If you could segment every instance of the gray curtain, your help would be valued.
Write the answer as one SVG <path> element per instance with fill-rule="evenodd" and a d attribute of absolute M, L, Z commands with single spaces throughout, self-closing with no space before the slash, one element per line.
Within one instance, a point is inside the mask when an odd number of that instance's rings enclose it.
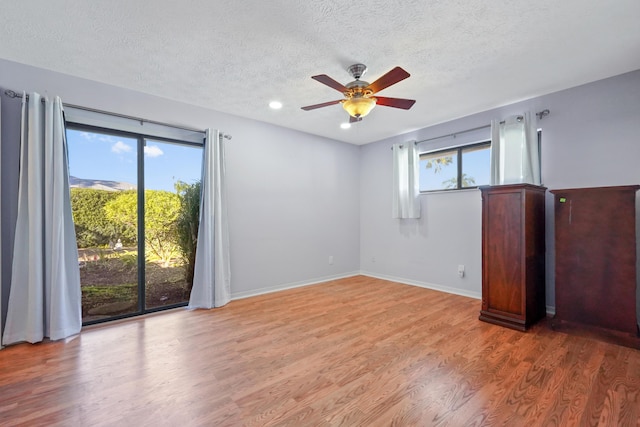
<path fill-rule="evenodd" d="M 0 337 L 3 329 L 3 325 L 2 318 L 3 320 L 2 303 L 2 279 L 1 281 L 2 275 L 2 267 L 0 262 Z M 0 175 L 1 177 L 1 172 L 2 154 L 1 156 L 2 148 L 1 150 L 2 144 L 2 133 L 1 124 L 2 120 L 1 105 L 0 101 Z M 2 231 L 0 225 L 0 260 L 3 260 L 2 253 Z M 2 208 L 1 204 L 2 196 L 1 187 L 0 190 L 0 212 L 2 212 Z M 0 338 L 0 349 L 3 349 L 2 341 Z"/>
<path fill-rule="evenodd" d="M 81 328 L 81 297 L 77 247 L 71 209 L 68 176 L 67 153 L 62 103 L 59 97 L 50 100 L 32 92 L 28 97 L 23 94 L 18 202 L 18 212 L 14 243 L 11 283 L 5 328 L 2 341 L 4 345 L 22 341 L 34 343 L 48 337 L 53 340 L 60 339 L 79 333 Z"/>
<path fill-rule="evenodd" d="M 201 189 L 200 220 L 196 252 L 193 285 L 188 308 L 207 308 L 220 307 L 227 304 L 230 300 L 230 270 L 229 247 L 228 218 L 227 212 L 224 143 L 223 135 L 217 130 L 207 129 L 203 154 L 203 171 Z"/>

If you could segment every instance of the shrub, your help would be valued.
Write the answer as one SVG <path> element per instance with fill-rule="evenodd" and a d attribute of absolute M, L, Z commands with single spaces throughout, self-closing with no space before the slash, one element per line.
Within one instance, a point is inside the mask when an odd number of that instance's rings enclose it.
<path fill-rule="evenodd" d="M 102 246 L 107 246 L 117 235 L 120 227 L 106 216 L 104 209 L 105 205 L 119 196 L 120 192 L 93 189 L 77 188 L 72 188 L 70 192 L 73 217 L 78 245 L 80 248 Z"/>
<path fill-rule="evenodd" d="M 177 252 L 175 223 L 180 209 L 180 197 L 176 194 L 167 191 L 157 190 L 145 190 L 145 248 L 147 253 L 160 260 L 163 264 L 168 266 L 171 259 Z M 110 221 L 120 224 L 127 232 L 132 233 L 137 230 L 138 213 L 137 204 L 137 192 L 133 191 L 120 192 L 119 196 L 105 204 L 104 208 L 106 216 Z"/>
<path fill-rule="evenodd" d="M 185 264 L 185 279 L 187 283 L 188 291 L 192 289 L 199 223 L 201 185 L 199 181 L 192 184 L 188 184 L 179 181 L 176 185 L 176 189 L 180 197 L 181 207 L 176 223 L 178 245 Z"/>

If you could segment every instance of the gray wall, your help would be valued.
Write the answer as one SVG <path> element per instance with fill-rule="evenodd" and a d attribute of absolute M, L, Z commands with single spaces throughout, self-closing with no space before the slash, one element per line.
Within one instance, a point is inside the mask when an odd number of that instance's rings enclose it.
<path fill-rule="evenodd" d="M 354 274 L 359 272 L 359 150 L 356 146 L 206 109 L 11 62 L 0 60 L 0 88 L 2 95 L 2 237 L 4 254 L 11 253 L 17 189 L 20 100 L 7 98 L 3 93 L 5 89 L 35 91 L 45 94 L 61 96 L 63 102 L 180 125 L 198 128 L 215 127 L 234 137 L 226 142 L 229 216 L 231 243 L 232 298 Z M 2 296 L 5 306 L 10 280 L 10 256 L 2 256 Z M 329 265 L 328 256 L 334 256 L 334 265 Z"/>
<path fill-rule="evenodd" d="M 391 218 L 391 160 L 390 147 L 393 143 L 427 139 L 488 124 L 492 120 L 528 110 L 538 111 L 549 109 L 551 114 L 537 123 L 542 130 L 542 184 L 551 189 L 640 184 L 640 70 L 622 75 L 484 112 L 361 147 L 360 233 L 361 237 L 360 268 L 368 274 L 443 289 L 451 292 L 478 297 L 481 293 L 481 198 L 478 190 L 449 193 L 434 193 L 421 195 L 423 218 L 416 220 L 396 220 Z M 554 257 L 553 198 L 548 193 L 546 218 L 547 258 L 547 306 L 555 307 L 554 283 Z M 422 149 L 433 149 L 457 142 L 451 140 L 420 144 Z M 466 265 L 467 275 L 462 279 L 457 276 L 458 264 Z"/>
<path fill-rule="evenodd" d="M 640 183 L 640 70 L 623 75 L 484 112 L 360 147 L 225 114 L 195 106 L 0 60 L 0 89 L 26 90 L 61 96 L 64 102 L 197 128 L 215 127 L 234 136 L 227 144 L 227 163 L 232 265 L 232 295 L 237 297 L 354 274 L 358 272 L 475 297 L 481 294 L 481 197 L 477 190 L 421 195 L 423 215 L 419 220 L 395 220 L 391 218 L 391 145 L 395 142 L 426 139 L 485 125 L 492 119 L 531 110 L 549 109 L 551 114 L 538 123 L 543 131 L 542 154 L 542 181 L 549 189 L 634 184 Z M 17 190 L 18 129 L 20 102 L 2 97 L 2 237 L 3 253 L 2 266 L 3 306 L 8 295 L 10 256 Z M 547 306 L 554 307 L 553 244 L 553 198 L 547 197 Z M 425 150 L 465 142 L 463 138 L 455 141 L 440 140 L 422 145 Z M 456 273 L 458 264 L 466 265 L 466 276 L 460 279 Z M 466 134 L 466 139 L 481 138 L 479 134 Z M 328 256 L 334 256 L 335 264 L 329 265 Z"/>

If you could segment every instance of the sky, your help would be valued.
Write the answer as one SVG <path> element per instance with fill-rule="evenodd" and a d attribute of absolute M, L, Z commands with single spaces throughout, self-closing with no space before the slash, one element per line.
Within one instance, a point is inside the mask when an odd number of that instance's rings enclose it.
<path fill-rule="evenodd" d="M 468 176 L 474 178 L 475 182 L 477 186 L 490 184 L 490 150 L 488 149 L 463 151 L 463 168 L 462 172 Z M 427 160 L 420 160 L 420 191 L 438 190 L 443 188 L 442 183 L 457 176 L 457 164 L 455 156 L 454 162 L 441 168 L 436 174 L 436 168 L 426 169 Z"/>
<path fill-rule="evenodd" d="M 131 138 L 67 129 L 67 139 L 69 155 L 69 174 L 77 178 L 116 181 L 137 185 L 137 140 Z M 174 183 L 179 180 L 188 183 L 193 183 L 201 178 L 202 148 L 168 143 L 149 139 L 144 149 L 145 188 L 149 189 L 175 192 Z"/>

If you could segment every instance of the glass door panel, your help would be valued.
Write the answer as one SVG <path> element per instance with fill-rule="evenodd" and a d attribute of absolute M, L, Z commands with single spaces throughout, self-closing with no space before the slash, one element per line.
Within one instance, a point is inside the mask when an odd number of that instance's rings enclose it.
<path fill-rule="evenodd" d="M 82 318 L 84 323 L 121 317 L 139 312 L 138 225 L 137 217 L 138 207 L 137 185 L 138 165 L 138 139 L 97 132 L 67 129 L 71 199 L 79 256 L 78 263 L 80 270 L 82 297 Z"/>
<path fill-rule="evenodd" d="M 144 221 L 145 271 L 145 309 L 154 309 L 188 302 L 193 278 L 193 264 L 195 260 L 195 247 L 199 218 L 200 184 L 202 161 L 202 147 L 151 140 L 145 140 L 144 153 L 145 217 Z"/>

